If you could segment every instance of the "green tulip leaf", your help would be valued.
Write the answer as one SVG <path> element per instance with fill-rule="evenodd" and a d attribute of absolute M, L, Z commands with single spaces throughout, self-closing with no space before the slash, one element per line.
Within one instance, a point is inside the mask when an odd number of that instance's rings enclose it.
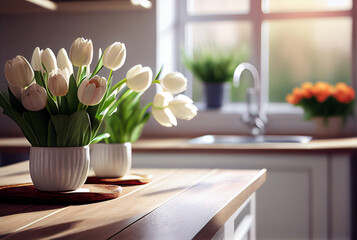
<path fill-rule="evenodd" d="M 10 104 L 15 110 L 21 114 L 26 111 L 26 110 L 23 106 L 20 100 L 16 98 L 10 89 L 9 87 L 8 89 L 8 93 Z"/>
<path fill-rule="evenodd" d="M 34 71 L 34 75 L 36 83 L 42 87 L 44 87 L 46 90 L 46 87 L 41 71 Z"/>
<path fill-rule="evenodd" d="M 130 140 L 128 141 L 132 142 L 136 142 L 139 138 L 146 123 L 147 122 L 143 123 L 142 123 L 136 126 L 135 127 L 132 131 L 130 138 Z"/>
<path fill-rule="evenodd" d="M 55 129 L 56 134 L 56 138 L 57 146 L 60 147 L 65 147 L 68 142 L 69 135 L 72 133 L 68 129 L 68 127 L 70 123 L 69 122 L 70 117 L 66 115 L 61 114 L 63 115 L 57 114 L 59 115 L 52 115 L 51 118 L 52 123 Z"/>
<path fill-rule="evenodd" d="M 59 114 L 65 114 L 69 115 L 70 113 L 68 106 L 68 102 L 66 97 L 64 96 L 62 97 L 57 97 L 58 99 L 58 104 Z"/>
<path fill-rule="evenodd" d="M 103 67 L 103 58 L 104 54 L 102 54 L 94 70 L 89 79 L 90 79 L 98 73 Z"/>
<path fill-rule="evenodd" d="M 53 99 L 49 96 L 47 98 L 47 105 L 52 116 L 54 114 L 58 114 L 58 112 L 59 112 L 56 104 Z"/>
<path fill-rule="evenodd" d="M 50 116 L 46 109 L 43 109 L 39 111 L 26 111 L 23 113 L 23 117 L 27 122 L 37 137 L 38 140 L 41 147 L 43 147 L 47 146 L 47 142 L 48 130 L 45 126 L 49 126 L 48 125 L 50 118 Z"/>
<path fill-rule="evenodd" d="M 72 114 L 76 112 L 78 108 L 79 102 L 77 94 L 78 88 L 73 73 L 70 77 L 69 84 L 69 88 L 68 92 L 66 96 L 67 103 L 68 105 L 69 113 Z"/>
<path fill-rule="evenodd" d="M 74 113 L 70 116 L 68 128 L 69 136 L 69 141 L 68 146 L 84 146 L 88 144 L 89 144 L 90 139 L 89 141 L 87 140 L 91 138 L 91 126 L 90 119 L 88 114 L 85 110 L 81 110 Z M 89 131 L 89 133 L 86 132 Z"/>
<path fill-rule="evenodd" d="M 99 142 L 102 141 L 102 140 L 110 137 L 110 134 L 109 133 L 106 133 L 99 135 L 91 140 L 90 143 L 90 144 L 94 144 Z"/>
<path fill-rule="evenodd" d="M 156 76 L 155 76 L 154 80 L 158 80 L 162 72 L 163 68 L 164 65 L 161 65 L 160 69 Z"/>
<path fill-rule="evenodd" d="M 3 109 L 3 113 L 10 117 L 20 128 L 22 131 L 24 135 L 31 144 L 33 146 L 40 146 L 40 144 L 37 138 L 37 137 L 32 129 L 25 119 L 10 105 L 8 100 L 5 96 L 7 95 L 2 92 L 0 92 L 0 105 Z"/>
<path fill-rule="evenodd" d="M 57 137 L 55 128 L 53 124 L 52 119 L 50 119 L 48 126 L 48 130 L 47 143 L 47 147 L 57 147 Z"/>

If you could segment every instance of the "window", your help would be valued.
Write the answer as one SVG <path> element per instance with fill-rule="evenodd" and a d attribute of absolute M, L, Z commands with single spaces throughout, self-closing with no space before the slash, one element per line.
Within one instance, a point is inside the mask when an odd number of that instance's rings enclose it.
<path fill-rule="evenodd" d="M 180 27 L 184 37 L 180 45 L 190 52 L 202 46 L 211 44 L 216 45 L 223 49 L 231 49 L 242 46 L 248 48 L 251 55 L 248 61 L 254 64 L 261 74 L 265 99 L 271 103 L 284 103 L 286 94 L 295 87 L 306 81 L 314 82 L 323 81 L 334 83 L 342 81 L 351 84 L 352 48 L 352 0 L 256 0 L 252 1 L 246 0 L 188 0 L 180 2 Z M 194 79 L 192 86 L 192 96 L 195 101 L 202 101 L 202 85 Z M 237 102 L 244 101 L 244 91 L 231 90 L 230 102 Z"/>
<path fill-rule="evenodd" d="M 334 84 L 342 81 L 356 88 L 356 32 L 354 0 L 175 0 L 158 0 L 158 4 L 172 2 L 175 18 L 171 15 L 171 21 L 167 21 L 161 26 L 160 33 L 167 33 L 169 28 L 173 31 L 171 37 L 166 37 L 167 45 L 172 44 L 172 52 L 175 57 L 169 60 L 173 65 L 172 69 L 178 69 L 186 74 L 190 75 L 180 60 L 181 50 L 191 53 L 196 49 L 208 43 L 227 49 L 248 48 L 249 55 L 247 61 L 254 65 L 260 74 L 262 86 L 262 98 L 269 114 L 275 115 L 267 117 L 277 122 L 276 126 L 270 121 L 271 129 L 278 129 L 282 126 L 288 127 L 293 121 L 294 133 L 300 132 L 306 134 L 313 130 L 302 121 L 302 110 L 285 103 L 285 97 L 295 87 L 306 81 L 314 82 L 319 81 L 325 81 Z M 223 119 L 225 114 L 235 113 L 245 111 L 245 89 L 250 83 L 244 83 L 237 89 L 232 87 L 224 109 L 219 112 Z M 195 102 L 203 102 L 202 84 L 194 78 L 187 94 L 192 96 Z M 165 61 L 165 57 L 160 57 L 160 46 L 166 46 L 162 41 L 158 48 L 158 65 Z M 164 15 L 170 12 L 165 7 Z M 159 37 L 165 40 L 165 34 Z M 167 48 L 165 50 L 168 56 Z"/>

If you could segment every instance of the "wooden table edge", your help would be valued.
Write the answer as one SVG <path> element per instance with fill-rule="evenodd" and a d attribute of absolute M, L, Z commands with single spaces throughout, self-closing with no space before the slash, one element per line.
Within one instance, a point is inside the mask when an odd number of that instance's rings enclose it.
<path fill-rule="evenodd" d="M 237 193 L 236 197 L 219 211 L 195 236 L 194 239 L 212 239 L 215 235 L 224 225 L 228 220 L 231 217 L 232 213 L 231 209 L 234 209 L 233 213 L 239 209 L 249 197 L 255 193 L 264 183 L 267 177 L 267 169 L 263 168 L 259 172 L 246 186 L 243 190 Z"/>

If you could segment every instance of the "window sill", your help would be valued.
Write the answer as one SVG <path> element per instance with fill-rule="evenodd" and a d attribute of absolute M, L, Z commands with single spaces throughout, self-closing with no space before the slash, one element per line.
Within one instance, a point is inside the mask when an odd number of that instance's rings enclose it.
<path fill-rule="evenodd" d="M 250 129 L 242 120 L 242 115 L 246 110 L 246 104 L 240 103 L 225 105 L 222 109 L 212 110 L 203 109 L 204 105 L 199 103 L 198 105 L 199 111 L 197 116 L 190 121 L 178 120 L 178 126 L 170 128 L 166 128 L 159 125 L 152 117 L 145 128 L 144 133 L 144 137 L 195 137 L 208 134 L 243 135 L 250 135 Z M 268 121 L 266 125 L 266 134 L 271 135 L 305 135 L 314 136 L 315 132 L 313 121 L 304 121 L 302 109 L 286 104 L 270 104 L 267 113 Z M 343 137 L 354 136 L 356 132 L 356 124 L 355 118 L 350 117 L 341 135 L 335 137 Z"/>

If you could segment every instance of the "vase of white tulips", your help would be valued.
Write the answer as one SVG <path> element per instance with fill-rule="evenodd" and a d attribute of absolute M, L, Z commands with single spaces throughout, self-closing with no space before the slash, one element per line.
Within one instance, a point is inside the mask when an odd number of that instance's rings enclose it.
<path fill-rule="evenodd" d="M 119 103 L 115 112 L 105 118 L 105 131 L 111 135 L 105 139 L 105 143 L 98 143 L 91 147 L 91 159 L 94 172 L 99 177 L 122 177 L 128 174 L 131 168 L 132 158 L 132 154 L 131 143 L 137 141 L 152 112 L 156 121 L 164 127 L 171 127 L 177 125 L 177 119 L 190 120 L 195 117 L 197 113 L 197 109 L 192 100 L 188 97 L 179 93 L 185 91 L 187 86 L 187 79 L 180 73 L 176 72 L 168 74 L 159 80 L 161 69 L 152 82 L 152 72 L 150 68 L 137 65 L 128 71 L 126 78 L 129 89 L 125 92 Z M 153 101 L 141 107 L 141 96 L 143 92 L 153 84 L 158 84 L 159 91 L 154 97 Z M 136 89 L 130 84 L 134 82 L 141 82 L 140 87 L 136 83 Z M 173 94 L 179 94 L 175 98 Z"/>
<path fill-rule="evenodd" d="M 89 145 L 97 142 L 110 135 L 105 133 L 98 136 L 98 130 L 105 116 L 113 113 L 117 107 L 123 94 L 119 94 L 128 79 L 123 79 L 112 87 L 113 73 L 124 64 L 126 56 L 126 49 L 124 43 L 116 42 L 107 48 L 105 52 L 101 54 L 97 64 L 91 74 L 89 70 L 93 55 L 93 46 L 92 41 L 79 38 L 72 43 L 68 57 L 66 50 L 61 48 L 56 58 L 51 49 L 42 50 L 37 47 L 33 53 L 31 64 L 22 56 L 18 56 L 6 62 L 5 67 L 5 74 L 8 84 L 8 92 L 0 92 L 0 104 L 4 114 L 8 115 L 19 127 L 32 146 L 30 153 L 30 174 L 36 188 L 45 191 L 68 191 L 77 189 L 83 185 L 87 177 L 90 157 L 89 152 Z M 111 70 L 108 79 L 97 75 L 103 66 Z M 141 84 L 140 79 L 130 83 L 133 88 Z"/>

